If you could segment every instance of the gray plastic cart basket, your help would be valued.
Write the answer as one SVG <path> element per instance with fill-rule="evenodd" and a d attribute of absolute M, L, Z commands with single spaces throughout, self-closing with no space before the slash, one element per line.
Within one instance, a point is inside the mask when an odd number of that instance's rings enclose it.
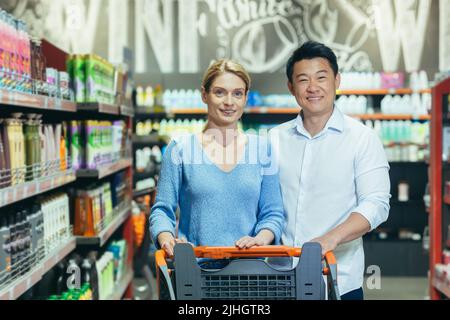
<path fill-rule="evenodd" d="M 158 284 L 161 283 L 160 278 L 161 273 L 166 283 L 172 300 L 309 300 L 340 299 L 337 283 L 337 268 L 335 256 L 332 252 L 327 253 L 322 261 L 321 246 L 317 243 L 306 243 L 301 249 L 282 246 L 274 246 L 256 247 L 249 249 L 241 249 L 234 247 L 193 247 L 189 244 L 177 244 L 174 249 L 174 270 L 169 270 L 166 259 L 165 251 L 161 250 L 155 253 Z M 270 257 L 299 257 L 299 263 L 295 268 L 288 270 L 277 270 L 262 259 Z M 225 267 L 218 269 L 202 269 L 197 262 L 197 258 L 216 259 L 231 259 Z M 324 275 L 326 276 L 327 285 L 325 284 Z"/>

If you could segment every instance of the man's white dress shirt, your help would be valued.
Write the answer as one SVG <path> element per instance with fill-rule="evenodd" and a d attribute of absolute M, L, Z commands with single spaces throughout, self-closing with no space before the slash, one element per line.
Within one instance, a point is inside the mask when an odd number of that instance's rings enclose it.
<path fill-rule="evenodd" d="M 287 216 L 287 226 L 282 238 L 283 245 L 300 247 L 306 242 L 322 236 L 347 220 L 352 213 L 357 212 L 364 216 L 370 224 L 372 231 L 388 219 L 390 192 L 389 165 L 382 144 L 374 131 L 356 120 L 343 114 L 338 108 L 334 108 L 333 114 L 323 130 L 313 138 L 304 128 L 302 117 L 300 116 L 271 130 L 270 135 L 273 150 L 277 155 L 284 206 Z M 362 238 L 340 245 L 334 252 L 337 258 L 338 278 L 338 286 L 341 295 L 362 287 L 364 274 L 364 255 Z"/>

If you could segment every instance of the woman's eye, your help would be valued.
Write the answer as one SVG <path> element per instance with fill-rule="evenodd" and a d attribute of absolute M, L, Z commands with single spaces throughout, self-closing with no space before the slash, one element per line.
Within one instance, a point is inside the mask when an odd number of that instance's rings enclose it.
<path fill-rule="evenodd" d="M 239 91 L 233 93 L 234 97 L 238 98 L 242 98 L 244 96 L 243 92 Z"/>
<path fill-rule="evenodd" d="M 217 97 L 221 97 L 225 95 L 223 94 L 225 94 L 223 90 L 217 90 L 214 92 Z"/>

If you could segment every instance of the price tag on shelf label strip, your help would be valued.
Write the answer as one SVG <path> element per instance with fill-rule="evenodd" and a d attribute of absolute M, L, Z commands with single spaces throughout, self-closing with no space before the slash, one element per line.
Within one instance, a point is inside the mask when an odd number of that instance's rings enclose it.
<path fill-rule="evenodd" d="M 29 185 L 27 183 L 23 188 L 23 198 L 27 198 L 28 196 L 29 189 Z"/>
<path fill-rule="evenodd" d="M 1 191 L 0 194 L 0 206 L 3 207 L 6 203 L 6 193 L 8 192 Z"/>
<path fill-rule="evenodd" d="M 15 100 L 15 96 L 13 92 L 11 90 L 9 93 L 9 98 L 8 98 L 10 102 L 14 102 Z"/>
<path fill-rule="evenodd" d="M 44 97 L 44 108 L 47 109 L 49 108 L 48 103 L 48 97 Z"/>
<path fill-rule="evenodd" d="M 7 197 L 6 204 L 12 203 L 13 202 L 15 198 L 14 197 L 14 193 L 15 189 L 11 190 L 11 188 L 7 193 Z"/>
<path fill-rule="evenodd" d="M 388 93 L 392 95 L 395 94 L 396 94 L 396 89 L 390 88 L 389 90 L 388 88 Z"/>
<path fill-rule="evenodd" d="M 26 290 L 28 291 L 31 287 L 31 277 L 28 277 L 26 281 Z"/>

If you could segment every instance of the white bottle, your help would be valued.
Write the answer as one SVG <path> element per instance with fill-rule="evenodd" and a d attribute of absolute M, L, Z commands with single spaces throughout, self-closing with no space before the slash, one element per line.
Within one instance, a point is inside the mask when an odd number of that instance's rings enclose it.
<path fill-rule="evenodd" d="M 428 77 L 426 71 L 422 70 L 419 73 L 419 88 L 422 90 L 428 89 L 429 87 Z"/>
<path fill-rule="evenodd" d="M 162 161 L 162 153 L 160 148 L 158 147 L 160 146 L 153 146 L 152 151 L 151 149 L 151 153 L 155 158 L 157 163 L 161 163 Z"/>
<path fill-rule="evenodd" d="M 145 93 L 145 99 L 144 103 L 145 107 L 150 107 L 148 108 L 154 107 L 155 100 L 153 88 L 151 86 L 147 86 Z"/>
<path fill-rule="evenodd" d="M 388 95 L 384 97 L 381 102 L 381 110 L 382 114 L 388 114 L 389 108 L 390 102 L 391 104 L 392 96 Z"/>
<path fill-rule="evenodd" d="M 414 93 L 411 97 L 411 102 L 412 110 L 414 115 L 418 115 L 421 114 L 422 106 L 422 102 L 420 94 L 416 93 Z"/>
<path fill-rule="evenodd" d="M 140 86 L 139 85 L 136 89 L 136 102 L 138 107 L 143 107 L 145 103 L 145 96 L 144 89 Z"/>
<path fill-rule="evenodd" d="M 361 114 L 366 114 L 367 112 L 367 97 L 365 96 L 358 96 L 357 101 L 358 109 L 358 113 Z"/>
<path fill-rule="evenodd" d="M 420 90 L 419 76 L 417 72 L 415 71 L 410 74 L 410 88 L 415 92 L 419 90 Z"/>
<path fill-rule="evenodd" d="M 163 96 L 163 104 L 165 108 L 168 112 L 170 112 L 171 102 L 172 104 L 171 98 L 172 100 L 172 94 L 171 90 L 165 90 Z"/>

